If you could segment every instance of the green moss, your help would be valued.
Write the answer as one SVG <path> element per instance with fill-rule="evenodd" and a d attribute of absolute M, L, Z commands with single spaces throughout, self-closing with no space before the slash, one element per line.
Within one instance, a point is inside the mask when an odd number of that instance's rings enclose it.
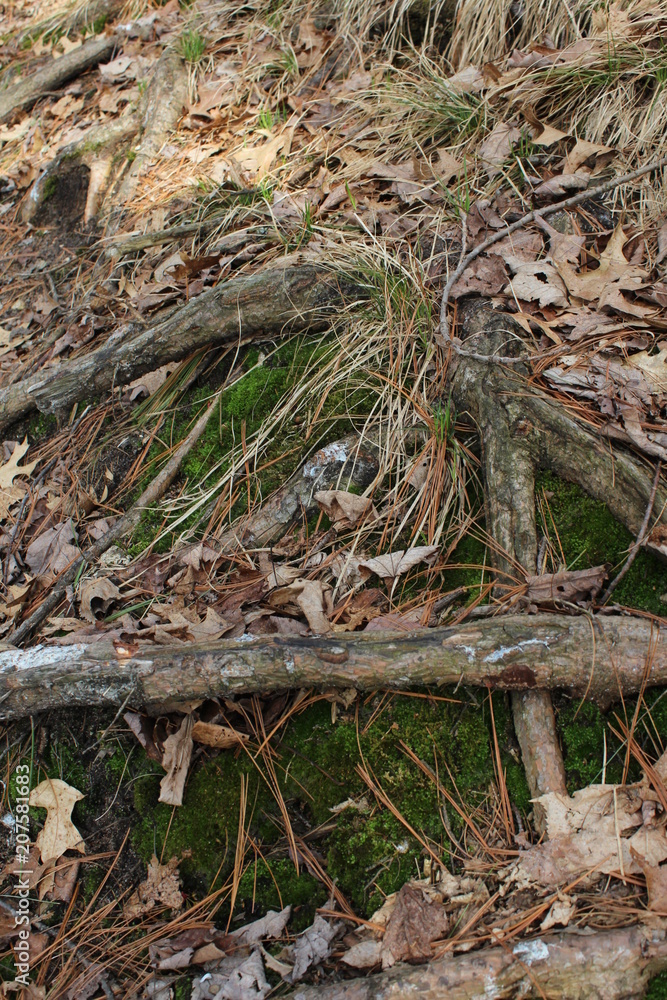
<path fill-rule="evenodd" d="M 645 996 L 645 1000 L 667 1000 L 667 972 L 661 972 L 649 982 Z"/>
<path fill-rule="evenodd" d="M 327 902 L 327 892 L 325 887 L 302 868 L 298 874 L 291 859 L 256 858 L 246 869 L 239 882 L 237 899 L 248 915 L 272 909 L 277 910 L 289 904 L 293 907 L 290 929 L 297 932 L 312 924 L 317 908 Z"/>
<path fill-rule="evenodd" d="M 564 482 L 546 472 L 537 477 L 538 497 L 542 495 L 542 489 L 547 490 L 548 504 L 553 521 L 547 516 L 546 527 L 558 553 L 557 531 L 567 567 L 582 569 L 605 563 L 611 566 L 611 575 L 623 565 L 629 548 L 634 540 L 630 533 L 614 519 L 606 506 L 583 493 L 576 485 Z M 640 550 L 630 570 L 615 591 L 614 600 L 631 607 L 661 615 L 666 611 L 660 597 L 667 592 L 667 566 L 645 551 Z"/>

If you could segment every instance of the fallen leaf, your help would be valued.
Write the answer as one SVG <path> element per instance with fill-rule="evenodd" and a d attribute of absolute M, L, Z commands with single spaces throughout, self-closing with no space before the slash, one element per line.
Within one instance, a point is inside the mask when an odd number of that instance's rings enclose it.
<path fill-rule="evenodd" d="M 263 917 L 232 932 L 230 937 L 234 939 L 236 946 L 241 945 L 252 947 L 264 940 L 280 938 L 291 916 L 291 904 L 280 911 L 269 910 Z"/>
<path fill-rule="evenodd" d="M 120 596 L 120 592 L 117 586 L 111 582 L 107 577 L 85 579 L 79 586 L 80 613 L 88 622 L 94 622 L 99 614 L 105 615 L 111 606 Z"/>
<path fill-rule="evenodd" d="M 239 733 L 232 728 L 212 723 L 198 721 L 194 723 L 192 730 L 192 739 L 196 742 L 212 747 L 220 749 L 237 746 L 250 738 L 245 734 Z"/>
<path fill-rule="evenodd" d="M 369 516 L 375 520 L 378 516 L 371 498 L 363 497 L 341 490 L 322 490 L 315 493 L 314 498 L 325 513 L 330 519 L 335 530 L 340 531 L 354 527 Z"/>
<path fill-rule="evenodd" d="M 79 549 L 73 544 L 76 540 L 71 518 L 66 521 L 41 533 L 31 542 L 26 551 L 25 561 L 35 576 L 43 582 L 48 584 L 59 574 L 67 568 L 79 555 Z"/>
<path fill-rule="evenodd" d="M 291 973 L 286 979 L 291 983 L 299 982 L 310 968 L 318 965 L 330 955 L 332 950 L 332 942 L 344 925 L 339 922 L 330 922 L 317 914 L 312 925 L 296 938 L 295 944 L 291 948 L 291 956 L 295 962 Z"/>
<path fill-rule="evenodd" d="M 147 869 L 147 878 L 132 895 L 123 909 L 123 915 L 128 919 L 139 917 L 151 911 L 158 905 L 162 905 L 176 912 L 181 911 L 183 904 L 183 898 L 180 887 L 180 876 L 178 870 L 178 858 L 172 857 L 166 865 L 161 864 L 154 855 Z"/>
<path fill-rule="evenodd" d="M 179 730 L 168 737 L 164 743 L 164 752 L 162 765 L 168 773 L 161 779 L 159 802 L 178 806 L 182 805 L 184 787 L 190 762 L 193 747 L 192 730 L 194 721 L 192 714 L 183 717 Z"/>
<path fill-rule="evenodd" d="M 60 779 L 46 779 L 30 791 L 29 804 L 34 807 L 46 808 L 47 815 L 44 825 L 37 837 L 35 843 L 39 850 L 42 863 L 60 858 L 68 850 L 75 850 L 85 854 L 85 847 L 80 834 L 72 822 L 71 814 L 76 802 L 84 798 L 83 794 Z"/>
<path fill-rule="evenodd" d="M 258 146 L 241 149 L 229 155 L 229 158 L 238 169 L 243 171 L 253 182 L 259 182 L 268 174 L 274 161 L 279 153 L 288 154 L 291 146 L 292 130 L 287 128 L 283 133 Z"/>
<path fill-rule="evenodd" d="M 420 888 L 405 884 L 398 893 L 395 907 L 388 921 L 382 943 L 381 956 L 383 969 L 389 968 L 399 961 L 426 961 L 432 957 L 431 943 L 445 935 L 449 925 L 447 914 L 442 904 L 429 899 L 424 894 Z"/>
<path fill-rule="evenodd" d="M 291 603 L 296 604 L 300 610 L 304 613 L 313 634 L 326 634 L 332 630 L 326 614 L 331 610 L 330 588 L 321 581 L 298 579 L 287 586 L 275 590 L 269 595 L 268 602 L 273 607 L 282 607 Z"/>
<path fill-rule="evenodd" d="M 663 347 L 657 354 L 651 355 L 644 351 L 632 355 L 624 361 L 624 365 L 641 370 L 655 393 L 662 395 L 667 393 L 667 347 Z"/>
<path fill-rule="evenodd" d="M 548 200 L 562 197 L 569 194 L 584 190 L 588 187 L 589 179 L 585 174 L 563 174 L 557 175 L 540 184 L 535 188 L 533 193 L 536 199 L 541 200 Z"/>
<path fill-rule="evenodd" d="M 480 256 L 473 260 L 453 286 L 450 293 L 452 299 L 460 298 L 465 295 L 478 293 L 487 296 L 498 295 L 507 283 L 507 272 L 500 257 L 494 253 L 488 256 Z"/>
<path fill-rule="evenodd" d="M 478 154 L 489 176 L 493 178 L 501 171 L 502 166 L 512 151 L 514 144 L 521 139 L 521 133 L 519 129 L 504 122 L 498 122 L 479 148 Z"/>
<path fill-rule="evenodd" d="M 548 147 L 559 141 L 568 137 L 568 134 L 561 131 L 547 124 L 539 122 L 539 126 L 541 130 L 538 136 L 531 139 L 534 145 Z"/>
<path fill-rule="evenodd" d="M 222 960 L 215 969 L 204 977 L 194 979 L 191 1000 L 263 1000 L 272 989 L 267 981 L 260 951 L 255 949 L 248 958 L 241 955 L 230 956 Z"/>
<path fill-rule="evenodd" d="M 29 477 L 37 464 L 38 459 L 21 467 L 18 464 L 21 458 L 25 455 L 29 447 L 27 436 L 22 444 L 16 443 L 10 457 L 7 462 L 0 466 L 0 489 L 6 489 L 12 486 L 14 478 L 17 476 Z"/>
<path fill-rule="evenodd" d="M 615 150 L 610 147 L 580 139 L 578 139 L 572 150 L 568 153 L 563 166 L 563 174 L 575 174 L 592 159 L 594 159 L 594 165 L 599 166 L 602 162 L 606 162 L 615 155 Z"/>
<path fill-rule="evenodd" d="M 401 550 L 359 562 L 360 566 L 365 568 L 385 579 L 392 579 L 405 573 L 415 566 L 422 562 L 431 563 L 439 552 L 439 546 L 435 545 L 414 547 L 407 550 Z"/>
<path fill-rule="evenodd" d="M 344 953 L 341 960 L 347 965 L 353 968 L 360 969 L 366 969 L 374 967 L 381 964 L 382 959 L 382 942 L 374 939 L 368 939 L 355 944 Z"/>
<path fill-rule="evenodd" d="M 578 264 L 580 260 L 582 250 L 585 244 L 585 236 L 560 232 L 554 228 L 544 219 L 539 218 L 535 221 L 548 237 L 549 241 L 549 259 L 556 265 L 563 262 Z"/>
<path fill-rule="evenodd" d="M 557 270 L 554 266 L 544 261 L 524 261 L 506 256 L 505 260 L 512 272 L 512 277 L 508 286 L 517 298 L 528 302 L 535 301 L 541 308 L 549 305 L 559 308 L 565 308 L 569 304 L 564 283 Z"/>
<path fill-rule="evenodd" d="M 538 604 L 545 604 L 563 600 L 575 603 L 580 601 L 589 600 L 595 597 L 600 593 L 604 581 L 607 575 L 607 570 L 605 566 L 597 566 L 589 569 L 577 571 L 562 571 L 554 574 L 532 575 L 526 578 L 527 587 L 526 598 L 531 602 Z"/>

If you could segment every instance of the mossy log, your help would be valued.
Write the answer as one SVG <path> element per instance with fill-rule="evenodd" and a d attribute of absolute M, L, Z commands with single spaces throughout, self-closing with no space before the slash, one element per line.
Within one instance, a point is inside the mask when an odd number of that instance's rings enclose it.
<path fill-rule="evenodd" d="M 464 684 L 506 689 L 563 689 L 593 698 L 604 706 L 647 685 L 667 684 L 667 632 L 646 619 L 615 615 L 592 617 L 539 614 L 498 617 L 470 625 L 420 630 L 414 633 L 373 632 L 330 636 L 290 637 L 253 637 L 171 647 L 110 644 L 102 641 L 92 645 L 38 646 L 24 650 L 10 649 L 0 652 L 0 718 L 21 717 L 48 709 L 79 706 L 118 706 L 126 703 L 155 713 L 164 702 L 312 687 L 367 690 Z"/>
<path fill-rule="evenodd" d="M 401 964 L 382 974 L 326 985 L 298 987 L 290 996 L 290 1000 L 404 1000 L 415 997 L 421 1000 L 513 1000 L 518 997 L 558 997 L 570 1000 L 628 1000 L 643 997 L 649 980 L 667 967 L 667 942 L 665 931 L 632 927 L 587 934 L 563 932 L 456 956 L 445 956 L 426 965 L 414 967 Z"/>
<path fill-rule="evenodd" d="M 95 398 L 169 362 L 180 360 L 200 347 L 256 337 L 267 339 L 284 335 L 288 331 L 322 328 L 336 311 L 359 294 L 350 280 L 334 278 L 330 270 L 310 264 L 286 264 L 224 281 L 172 312 L 170 316 L 143 327 L 132 324 L 121 326 L 102 346 L 82 357 L 63 362 L 52 370 L 46 369 L 0 391 L 0 431 L 35 410 L 47 413 L 63 413 L 83 398 Z"/>
<path fill-rule="evenodd" d="M 7 120 L 15 113 L 29 109 L 42 95 L 54 90 L 106 59 L 110 58 L 117 43 L 117 38 L 113 35 L 92 38 L 79 47 L 56 59 L 51 59 L 44 67 L 25 79 L 0 92 L 0 122 Z"/>

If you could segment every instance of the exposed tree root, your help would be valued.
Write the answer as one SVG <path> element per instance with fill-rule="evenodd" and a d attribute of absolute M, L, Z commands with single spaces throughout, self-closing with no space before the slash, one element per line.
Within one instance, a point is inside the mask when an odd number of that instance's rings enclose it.
<path fill-rule="evenodd" d="M 16 112 L 28 109 L 45 93 L 56 89 L 71 79 L 110 57 L 117 43 L 116 36 L 110 35 L 91 39 L 58 59 L 51 60 L 46 66 L 24 80 L 0 92 L 0 122 L 7 120 Z"/>
<path fill-rule="evenodd" d="M 489 395 L 486 379 L 475 379 L 480 367 L 489 367 L 489 363 L 476 361 L 473 376 L 466 375 L 467 358 L 461 358 L 457 377 L 465 386 L 465 402 L 475 415 L 481 442 L 487 530 L 495 543 L 491 553 L 492 562 L 505 582 L 515 576 L 517 569 L 529 576 L 536 573 L 537 545 L 535 510 L 535 460 L 522 434 L 517 435 L 506 410 L 495 395 Z M 536 798 L 548 792 L 567 793 L 565 772 L 550 694 L 542 690 L 515 692 L 512 699 L 515 728 L 532 797 Z M 463 310 L 463 334 L 474 333 L 474 350 L 481 338 L 495 341 L 498 336 L 498 318 L 491 308 L 481 311 Z M 543 817 L 536 811 L 536 823 L 541 829 Z"/>
<path fill-rule="evenodd" d="M 158 646 L 116 648 L 110 644 L 52 646 L 0 652 L 0 719 L 24 716 L 47 709 L 78 706 L 118 706 L 126 702 L 156 713 L 163 702 L 319 686 L 368 690 L 456 684 L 489 686 L 507 689 L 566 689 L 592 698 L 605 705 L 644 686 L 667 683 L 667 643 L 662 630 L 646 619 L 613 615 L 593 617 L 550 614 L 499 617 L 467 626 L 427 629 L 412 634 L 379 632 L 303 637 L 253 637 L 166 649 Z"/>
<path fill-rule="evenodd" d="M 39 224 L 41 220 L 62 223 L 63 219 L 80 216 L 86 226 L 96 217 L 110 179 L 114 158 L 119 146 L 129 141 L 139 128 L 138 116 L 129 114 L 108 125 L 102 126 L 78 142 L 68 146 L 49 164 L 32 186 L 29 196 L 23 203 L 21 215 L 23 221 Z M 77 209 L 76 199 L 72 200 L 72 187 L 80 187 L 85 198 L 79 198 L 81 211 Z M 75 178 L 75 184 L 71 183 L 70 178 Z"/>
<path fill-rule="evenodd" d="M 643 996 L 649 979 L 667 967 L 667 942 L 664 931 L 634 927 L 586 934 L 563 932 L 452 957 L 445 956 L 426 965 L 414 967 L 400 965 L 383 974 L 322 986 L 301 986 L 290 995 L 293 1000 L 399 1000 L 418 996 L 420 1000 L 488 1000 L 512 1000 L 519 997 L 557 997 L 569 1000 L 629 1000 Z"/>
<path fill-rule="evenodd" d="M 525 490 L 514 496 L 515 460 L 518 441 L 523 441 L 522 460 L 537 468 L 548 469 L 562 479 L 575 483 L 591 496 L 607 505 L 613 516 L 634 535 L 638 535 L 651 497 L 654 475 L 652 467 L 624 450 L 610 447 L 610 442 L 583 424 L 549 395 L 534 388 L 515 370 L 474 358 L 460 358 L 452 383 L 453 396 L 459 413 L 467 412 L 482 429 L 493 423 L 496 428 L 505 427 L 507 452 L 499 448 L 494 477 L 501 477 L 490 489 L 508 491 L 517 533 L 534 531 L 534 507 L 525 505 Z M 460 305 L 462 320 L 475 353 L 488 357 L 510 349 L 516 361 L 522 354 L 521 330 L 510 315 L 494 311 L 483 299 L 472 299 Z M 660 537 L 666 526 L 667 490 L 660 484 L 655 499 L 656 523 L 647 536 L 646 548 L 663 558 L 667 557 L 667 547 Z M 518 564 L 513 573 L 515 578 L 522 575 Z M 490 524 L 493 537 L 500 537 Z M 501 467 L 504 454 L 507 468 Z"/>
<path fill-rule="evenodd" d="M 155 159 L 181 115 L 188 96 L 188 78 L 184 62 L 175 50 L 168 48 L 163 51 L 156 65 L 147 90 L 145 104 L 141 118 L 141 138 L 135 149 L 136 155 L 118 186 L 114 200 L 121 205 L 126 204 L 134 195 L 142 175 Z"/>
<path fill-rule="evenodd" d="M 52 371 L 42 371 L 0 391 L 0 430 L 36 409 L 48 413 L 62 413 L 84 397 L 94 398 L 166 363 L 179 360 L 200 347 L 253 337 L 267 339 L 284 335 L 285 330 L 320 329 L 330 314 L 352 299 L 355 289 L 350 281 L 336 280 L 330 271 L 309 264 L 281 266 L 222 282 L 176 310 L 167 318 L 143 328 L 130 324 L 120 327 L 102 346 L 83 357 L 62 364 Z"/>

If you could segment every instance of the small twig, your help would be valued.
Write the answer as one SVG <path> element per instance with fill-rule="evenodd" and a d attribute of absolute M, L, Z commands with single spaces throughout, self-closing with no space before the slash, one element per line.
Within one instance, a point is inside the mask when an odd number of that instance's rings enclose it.
<path fill-rule="evenodd" d="M 590 190 L 583 191 L 565 200 L 528 213 L 520 219 L 489 237 L 466 255 L 464 248 L 458 265 L 446 283 L 441 301 L 439 331 L 446 345 L 450 346 L 460 356 L 487 362 L 491 361 L 504 364 L 525 363 L 526 358 L 507 357 L 495 355 L 487 356 L 468 351 L 458 346 L 450 336 L 447 312 L 451 289 L 462 274 L 475 259 L 493 245 L 537 219 L 545 217 L 558 211 L 574 207 L 589 199 L 596 197 L 667 165 L 667 157 L 663 157 L 628 174 L 607 181 Z"/>
<path fill-rule="evenodd" d="M 54 585 L 49 594 L 32 615 L 12 634 L 7 636 L 13 644 L 17 645 L 27 639 L 59 604 L 65 594 L 67 587 L 76 580 L 84 566 L 96 560 L 118 540 L 132 532 L 139 522 L 143 512 L 160 498 L 175 479 L 183 460 L 202 435 L 215 408 L 215 400 L 200 417 L 188 435 L 177 449 L 165 467 L 141 495 L 132 507 L 99 539 L 75 560 Z"/>
<path fill-rule="evenodd" d="M 648 504 L 643 521 L 636 539 L 629 551 L 625 563 L 617 575 L 608 586 L 603 595 L 600 603 L 603 605 L 607 602 L 612 594 L 626 574 L 632 565 L 640 548 L 643 544 L 645 540 L 648 528 L 649 521 L 653 510 L 661 471 L 661 461 L 658 460 Z"/>

